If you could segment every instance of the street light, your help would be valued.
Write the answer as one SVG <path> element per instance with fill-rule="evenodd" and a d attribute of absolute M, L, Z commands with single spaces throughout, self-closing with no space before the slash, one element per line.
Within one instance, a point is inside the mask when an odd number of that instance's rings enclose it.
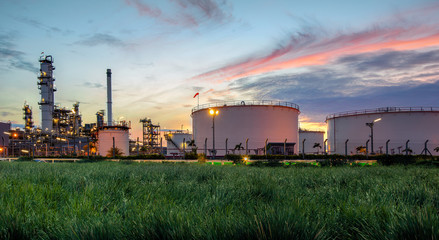
<path fill-rule="evenodd" d="M 219 114 L 219 111 L 216 109 L 211 109 L 210 108 L 209 113 L 212 117 L 212 125 L 213 137 L 212 142 L 213 146 L 212 155 L 212 159 L 214 160 L 216 155 L 215 144 L 215 116 Z"/>
<path fill-rule="evenodd" d="M 375 123 L 381 120 L 381 118 L 377 118 L 379 119 L 376 119 L 373 121 L 369 123 L 366 123 L 366 127 L 367 126 L 371 128 L 371 133 L 370 137 L 371 143 L 371 154 L 374 154 L 374 150 L 373 135 L 373 129 L 374 123 Z"/>

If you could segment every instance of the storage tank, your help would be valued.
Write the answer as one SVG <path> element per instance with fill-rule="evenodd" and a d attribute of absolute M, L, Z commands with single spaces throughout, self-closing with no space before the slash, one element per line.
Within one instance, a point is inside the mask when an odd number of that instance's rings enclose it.
<path fill-rule="evenodd" d="M 211 157 L 213 153 L 213 123 L 215 127 L 215 148 L 217 156 L 223 156 L 227 153 L 244 154 L 264 154 L 265 150 L 265 143 L 268 138 L 267 145 L 282 147 L 285 141 L 290 144 L 294 143 L 294 152 L 297 153 L 298 131 L 298 117 L 300 113 L 299 106 L 293 103 L 276 101 L 265 100 L 263 101 L 227 101 L 201 105 L 196 107 L 192 110 L 193 132 L 195 143 L 198 148 L 198 153 L 205 153 Z M 210 114 L 210 110 L 218 114 L 214 116 Z"/>
<path fill-rule="evenodd" d="M 194 146 L 192 146 L 191 142 L 192 138 L 192 134 L 191 134 L 187 132 L 180 131 L 176 131 L 174 132 L 170 132 L 166 134 L 165 133 L 165 138 L 167 141 L 167 156 L 174 157 L 180 157 L 184 155 L 184 152 L 191 152 L 191 151 Z"/>
<path fill-rule="evenodd" d="M 320 131 L 304 130 L 300 129 L 302 130 L 299 130 L 299 151 L 300 153 L 311 154 L 318 154 L 323 153 L 324 136 L 325 132 L 324 131 Z"/>
<path fill-rule="evenodd" d="M 98 144 L 97 146 L 98 154 L 102 156 L 106 156 L 109 152 L 113 146 L 113 136 L 115 143 L 115 147 L 122 151 L 122 156 L 129 156 L 129 127 L 123 126 L 102 126 L 98 131 Z"/>
<path fill-rule="evenodd" d="M 427 107 L 384 107 L 382 108 L 343 112 L 330 115 L 326 117 L 327 129 L 327 145 L 328 153 L 337 154 L 345 154 L 346 150 L 348 154 L 353 154 L 360 153 L 362 147 L 365 148 L 367 143 L 368 152 L 372 153 L 371 136 L 373 132 L 373 151 L 376 153 L 386 153 L 386 143 L 389 139 L 388 146 L 388 154 L 406 154 L 406 142 L 409 150 L 407 152 L 413 154 L 419 154 L 423 153 L 425 143 L 428 139 L 428 149 L 432 154 L 437 155 L 433 149 L 439 146 L 439 108 Z M 347 140 L 347 149 L 345 150 L 345 144 Z"/>

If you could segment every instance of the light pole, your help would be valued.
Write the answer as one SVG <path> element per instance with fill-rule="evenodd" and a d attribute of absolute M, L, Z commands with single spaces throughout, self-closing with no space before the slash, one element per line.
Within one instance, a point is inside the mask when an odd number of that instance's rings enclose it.
<path fill-rule="evenodd" d="M 373 129 L 374 123 L 380 121 L 381 119 L 382 118 L 377 118 L 379 119 L 376 119 L 373 121 L 369 123 L 366 123 L 366 127 L 367 126 L 371 128 L 371 133 L 370 137 L 371 143 L 371 155 L 375 154 L 374 153 L 374 149 L 373 136 Z"/>
<path fill-rule="evenodd" d="M 213 146 L 212 155 L 212 159 L 215 159 L 216 152 L 215 147 L 215 116 L 219 114 L 219 111 L 216 109 L 210 109 L 209 112 L 210 115 L 212 115 L 212 125 L 213 137 L 212 142 Z"/>

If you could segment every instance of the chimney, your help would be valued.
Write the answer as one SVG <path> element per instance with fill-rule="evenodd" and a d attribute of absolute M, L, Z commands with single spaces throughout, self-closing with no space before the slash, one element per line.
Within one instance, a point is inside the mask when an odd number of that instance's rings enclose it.
<path fill-rule="evenodd" d="M 111 80 L 111 69 L 107 69 L 107 73 L 106 71 L 107 77 L 107 112 L 108 116 L 107 119 L 107 124 L 108 126 L 112 126 L 112 97 Z"/>

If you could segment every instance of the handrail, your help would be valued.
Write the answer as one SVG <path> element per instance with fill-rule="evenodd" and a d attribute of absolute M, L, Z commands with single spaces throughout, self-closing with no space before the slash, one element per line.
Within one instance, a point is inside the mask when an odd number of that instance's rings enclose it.
<path fill-rule="evenodd" d="M 439 107 L 381 107 L 383 108 L 369 109 L 360 110 L 341 112 L 332 114 L 327 116 L 326 120 L 339 117 L 351 116 L 369 114 L 377 113 L 398 112 L 428 112 L 439 111 Z"/>
<path fill-rule="evenodd" d="M 299 110 L 299 106 L 296 104 L 289 102 L 285 102 L 273 100 L 240 100 L 238 101 L 224 101 L 212 103 L 205 104 L 197 106 L 192 109 L 192 113 L 199 110 L 206 109 L 214 107 L 236 106 L 257 106 L 261 105 L 276 106 L 284 106 L 294 108 L 298 110 Z"/>

